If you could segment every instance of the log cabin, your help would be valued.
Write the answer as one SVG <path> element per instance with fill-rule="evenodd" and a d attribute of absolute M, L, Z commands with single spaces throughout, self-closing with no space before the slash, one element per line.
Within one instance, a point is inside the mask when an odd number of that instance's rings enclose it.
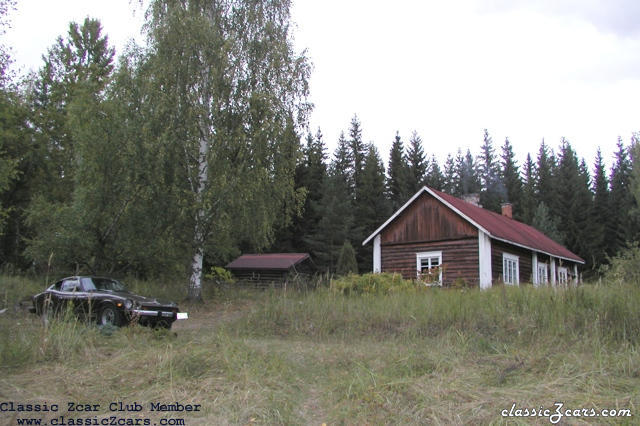
<path fill-rule="evenodd" d="M 425 186 L 420 190 L 364 241 L 363 245 L 373 242 L 373 272 L 398 272 L 406 279 L 418 279 L 429 285 L 451 286 L 460 285 L 488 288 L 497 282 L 515 286 L 523 283 L 560 285 L 577 284 L 579 280 L 579 265 L 585 264 L 584 260 L 536 229 L 513 219 L 511 204 L 502 204 L 502 215 L 485 209 L 475 203 L 466 201 Z"/>
<path fill-rule="evenodd" d="M 244 254 L 225 266 L 240 283 L 256 287 L 281 286 L 286 286 L 288 281 L 302 275 L 308 276 L 313 269 L 311 259 L 308 253 L 271 253 L 267 254 Z"/>

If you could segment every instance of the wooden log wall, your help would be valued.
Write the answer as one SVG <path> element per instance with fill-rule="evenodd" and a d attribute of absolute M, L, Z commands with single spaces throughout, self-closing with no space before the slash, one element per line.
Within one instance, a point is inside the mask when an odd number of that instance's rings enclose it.
<path fill-rule="evenodd" d="M 233 273 L 240 285 L 259 288 L 272 286 L 279 287 L 285 284 L 287 275 L 287 271 L 273 270 L 234 270 Z"/>
<path fill-rule="evenodd" d="M 381 244 L 414 243 L 426 241 L 438 241 L 473 237 L 477 237 L 477 229 L 446 206 L 429 194 L 422 194 L 381 233 Z"/>
<path fill-rule="evenodd" d="M 417 274 L 416 253 L 434 251 L 442 251 L 442 262 L 444 266 L 443 277 L 443 286 L 450 286 L 459 279 L 464 281 L 467 285 L 474 286 L 478 285 L 479 275 L 478 238 L 466 238 L 454 240 L 404 244 L 382 244 L 381 249 L 382 271 L 400 273 L 406 279 L 416 279 Z"/>
<path fill-rule="evenodd" d="M 532 283 L 532 253 L 530 250 L 491 239 L 492 257 L 492 278 L 494 282 L 502 282 L 504 274 L 503 267 L 503 253 L 514 255 L 519 257 L 518 263 L 519 265 L 519 284 Z"/>

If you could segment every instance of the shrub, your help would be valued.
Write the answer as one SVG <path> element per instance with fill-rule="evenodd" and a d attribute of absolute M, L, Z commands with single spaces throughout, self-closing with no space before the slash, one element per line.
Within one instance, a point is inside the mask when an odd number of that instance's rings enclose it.
<path fill-rule="evenodd" d="M 236 282 L 231 272 L 222 267 L 213 266 L 210 271 L 210 272 L 205 275 L 205 278 L 212 280 L 218 283 L 231 283 Z"/>
<path fill-rule="evenodd" d="M 623 283 L 623 282 L 638 285 L 640 284 L 640 248 L 637 243 L 636 243 L 622 250 L 614 257 L 610 259 L 609 265 L 605 265 L 600 269 L 604 274 L 605 280 L 610 282 Z"/>
<path fill-rule="evenodd" d="M 345 295 L 354 294 L 388 294 L 394 292 L 406 290 L 415 290 L 419 288 L 425 288 L 412 281 L 404 280 L 400 274 L 382 273 L 370 273 L 362 275 L 351 274 L 331 281 L 330 288 L 334 291 Z"/>
<path fill-rule="evenodd" d="M 340 251 L 336 271 L 339 276 L 346 275 L 352 273 L 358 273 L 358 267 L 357 263 L 354 249 L 349 241 L 345 241 Z"/>

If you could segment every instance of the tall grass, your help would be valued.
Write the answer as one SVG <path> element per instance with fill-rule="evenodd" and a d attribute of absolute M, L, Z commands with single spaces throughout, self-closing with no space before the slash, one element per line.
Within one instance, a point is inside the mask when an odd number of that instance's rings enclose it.
<path fill-rule="evenodd" d="M 402 337 L 438 336 L 450 330 L 469 332 L 488 337 L 528 340 L 540 337 L 569 338 L 591 337 L 613 342 L 626 342 L 637 344 L 640 340 L 640 288 L 626 285 L 584 285 L 577 288 L 564 289 L 502 286 L 485 291 L 475 289 L 455 290 L 429 289 L 425 291 L 400 291 L 384 295 L 368 294 L 347 297 L 328 290 L 320 290 L 302 295 L 274 291 L 265 293 L 263 302 L 240 322 L 236 324 L 236 331 L 252 335 L 311 336 L 318 338 L 337 337 L 348 339 L 365 336 L 383 338 L 391 336 Z"/>
<path fill-rule="evenodd" d="M 587 285 L 569 289 L 496 287 L 488 291 L 470 290 L 410 289 L 346 295 L 334 288 L 302 292 L 278 290 L 245 292 L 227 290 L 196 309 L 189 307 L 190 319 L 160 333 L 145 327 L 125 327 L 109 333 L 69 316 L 52 320 L 46 328 L 38 317 L 24 312 L 10 312 L 0 317 L 0 393 L 17 401 L 45 400 L 53 402 L 76 401 L 106 405 L 111 401 L 175 401 L 202 404 L 203 411 L 185 416 L 189 424 L 504 424 L 499 412 L 516 401 L 523 406 L 548 407 L 555 401 L 563 401 L 569 407 L 631 408 L 634 416 L 640 406 L 638 341 L 640 289 L 626 286 Z M 152 283 L 126 282 L 139 291 L 156 295 L 165 291 Z M 171 296 L 172 283 L 167 283 L 164 297 Z"/>

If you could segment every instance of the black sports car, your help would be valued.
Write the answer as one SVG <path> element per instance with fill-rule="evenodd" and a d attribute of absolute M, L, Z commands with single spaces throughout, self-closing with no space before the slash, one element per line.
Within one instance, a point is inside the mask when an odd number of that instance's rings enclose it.
<path fill-rule="evenodd" d="M 96 321 L 100 325 L 107 325 L 120 326 L 134 322 L 147 326 L 170 328 L 174 321 L 178 319 L 186 319 L 189 315 L 179 312 L 178 306 L 172 302 L 164 302 L 130 293 L 121 282 L 111 278 L 91 276 L 73 276 L 58 281 L 43 292 L 32 297 L 33 306 L 30 310 L 39 315 L 48 315 L 62 312 L 65 309 L 72 309 L 75 314 L 91 321 Z"/>

